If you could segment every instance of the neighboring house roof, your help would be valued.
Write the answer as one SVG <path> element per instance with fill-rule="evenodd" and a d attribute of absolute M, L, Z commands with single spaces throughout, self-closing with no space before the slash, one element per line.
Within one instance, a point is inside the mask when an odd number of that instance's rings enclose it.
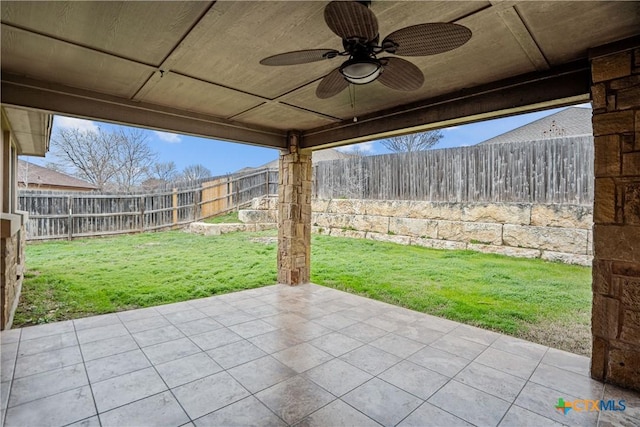
<path fill-rule="evenodd" d="M 312 156 L 312 162 L 315 163 L 322 161 L 341 159 L 353 157 L 353 156 L 347 153 L 344 153 L 338 150 L 329 148 L 331 149 L 328 149 L 313 151 Z M 277 169 L 279 166 L 279 160 L 275 158 L 275 160 L 260 166 L 254 168 L 248 167 L 242 169 L 236 172 L 247 172 L 256 169 L 268 168 L 271 169 Z"/>
<path fill-rule="evenodd" d="M 18 160 L 18 185 L 22 187 L 34 188 L 45 187 L 48 189 L 57 188 L 62 189 L 73 189 L 96 190 L 96 186 L 90 183 L 66 174 L 55 171 L 23 160 Z"/>
<path fill-rule="evenodd" d="M 551 115 L 542 118 L 507 132 L 484 141 L 479 144 L 492 144 L 543 140 L 556 138 L 580 136 L 589 136 L 593 135 L 591 118 L 592 118 L 592 112 L 591 108 L 570 107 Z"/>

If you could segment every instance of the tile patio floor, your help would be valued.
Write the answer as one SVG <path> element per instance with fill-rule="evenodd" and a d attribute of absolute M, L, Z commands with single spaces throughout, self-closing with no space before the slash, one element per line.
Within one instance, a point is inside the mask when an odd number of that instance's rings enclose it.
<path fill-rule="evenodd" d="M 5 426 L 165 426 L 289 425 L 312 426 L 366 426 L 389 425 L 412 426 L 453 426 L 640 425 L 640 396 L 588 378 L 588 358 L 314 285 L 291 287 L 277 285 L 198 300 L 1 332 L 2 375 L 2 415 Z M 553 407 L 559 399 L 626 399 L 626 412 L 570 412 L 565 416 Z"/>

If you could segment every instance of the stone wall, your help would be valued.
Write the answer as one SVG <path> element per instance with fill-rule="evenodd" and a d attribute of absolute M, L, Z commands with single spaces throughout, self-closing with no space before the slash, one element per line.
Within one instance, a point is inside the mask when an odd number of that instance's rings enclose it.
<path fill-rule="evenodd" d="M 0 248 L 0 295 L 2 302 L 2 310 L 0 314 L 2 329 L 9 329 L 12 324 L 13 318 L 18 302 L 21 291 L 24 274 L 24 262 L 25 258 L 24 251 L 26 242 L 25 222 L 22 215 L 2 214 L 1 223 Z"/>
<path fill-rule="evenodd" d="M 592 57 L 592 75 L 593 125 L 595 149 L 594 240 L 592 332 L 593 340 L 591 374 L 595 378 L 623 386 L 640 390 L 640 46 L 634 49 Z"/>
<path fill-rule="evenodd" d="M 236 232 L 253 232 L 271 229 L 277 229 L 277 223 L 264 223 L 260 222 L 254 223 L 249 221 L 246 223 L 228 223 L 212 224 L 201 222 L 193 222 L 183 229 L 189 233 L 199 234 L 207 236 L 213 236 Z"/>
<path fill-rule="evenodd" d="M 592 258 L 592 208 L 585 206 L 551 205 L 539 205 L 515 203 L 457 203 L 404 201 L 351 200 L 342 199 L 338 200 L 312 200 L 312 219 L 313 231 L 320 234 L 371 239 L 443 249 L 468 249 L 484 252 L 586 265 L 590 265 Z M 243 216 L 264 219 L 274 218 L 277 201 L 272 198 L 254 199 L 251 214 Z"/>

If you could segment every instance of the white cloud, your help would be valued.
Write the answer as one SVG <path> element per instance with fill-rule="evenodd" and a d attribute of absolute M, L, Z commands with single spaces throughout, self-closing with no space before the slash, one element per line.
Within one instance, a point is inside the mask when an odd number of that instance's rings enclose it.
<path fill-rule="evenodd" d="M 98 126 L 92 121 L 77 118 L 62 116 L 55 116 L 54 123 L 58 128 L 70 129 L 73 128 L 77 129 L 81 131 L 85 131 L 98 132 Z"/>
<path fill-rule="evenodd" d="M 369 142 L 365 142 L 357 144 L 346 146 L 335 148 L 344 153 L 348 153 L 356 151 L 363 153 L 370 154 L 375 151 L 374 142 L 369 140 Z"/>
<path fill-rule="evenodd" d="M 181 139 L 179 135 L 171 133 L 164 132 L 158 131 L 153 131 L 154 133 L 159 139 L 168 143 L 180 143 Z"/>
<path fill-rule="evenodd" d="M 450 126 L 452 127 L 445 128 L 442 130 L 447 131 L 455 130 L 461 127 L 459 126 Z"/>

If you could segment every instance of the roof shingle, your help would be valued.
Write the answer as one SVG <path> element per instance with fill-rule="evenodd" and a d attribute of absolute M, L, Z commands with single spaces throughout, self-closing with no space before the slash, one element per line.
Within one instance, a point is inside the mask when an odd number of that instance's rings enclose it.
<path fill-rule="evenodd" d="M 544 140 L 556 138 L 579 136 L 588 136 L 593 135 L 591 117 L 592 119 L 592 112 L 591 108 L 570 107 L 551 115 L 542 118 L 507 132 L 481 142 L 480 144 L 492 144 Z"/>
<path fill-rule="evenodd" d="M 38 188 L 37 187 L 58 187 L 62 190 L 67 189 L 76 189 L 97 190 L 96 186 L 90 183 L 68 175 L 22 160 L 18 160 L 18 184 L 21 186 Z"/>

